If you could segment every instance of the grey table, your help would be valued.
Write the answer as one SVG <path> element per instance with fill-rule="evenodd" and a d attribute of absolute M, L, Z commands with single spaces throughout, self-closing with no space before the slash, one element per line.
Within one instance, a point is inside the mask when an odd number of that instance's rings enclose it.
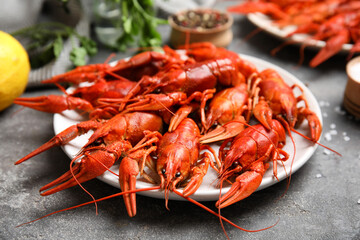
<path fill-rule="evenodd" d="M 342 157 L 327 153 L 323 148 L 319 147 L 307 163 L 293 175 L 290 187 L 284 196 L 286 180 L 256 193 L 242 201 L 222 210 L 222 214 L 240 226 L 249 229 L 260 229 L 271 225 L 280 220 L 276 226 L 265 231 L 254 233 L 247 233 L 225 224 L 225 228 L 231 239 L 360 239 L 360 122 L 346 113 L 342 107 L 343 94 L 347 78 L 345 71 L 346 55 L 339 55 L 313 69 L 307 66 L 308 62 L 316 53 L 310 50 L 305 52 L 305 63 L 298 67 L 299 49 L 296 45 L 287 47 L 274 56 L 270 56 L 270 51 L 282 42 L 265 33 L 261 33 L 246 41 L 245 36 L 257 28 L 244 17 L 236 16 L 233 28 L 235 38 L 228 48 L 233 51 L 258 57 L 275 64 L 289 71 L 304 82 L 315 95 L 321 106 L 324 122 L 323 126 L 324 134 L 321 142 L 341 153 Z M 132 218 L 128 218 L 122 198 L 115 198 L 99 203 L 99 214 L 95 215 L 95 207 L 91 205 L 54 215 L 31 224 L 16 228 L 19 224 L 35 219 L 51 212 L 92 200 L 77 186 L 47 197 L 39 196 L 38 189 L 68 170 L 70 160 L 60 148 L 54 148 L 18 166 L 13 163 L 54 136 L 52 115 L 13 105 L 0 113 L 0 154 L 1 158 L 0 171 L 0 239 L 203 239 L 224 239 L 225 235 L 222 230 L 218 218 L 191 203 L 182 201 L 169 201 L 170 212 L 166 209 L 164 200 L 137 196 L 138 214 Z M 119 190 L 96 179 L 83 184 L 97 199 L 115 193 Z M 26 90 L 24 97 L 60 93 L 57 89 L 42 89 Z M 102 48 L 98 55 L 90 60 L 91 63 L 103 62 L 111 52 Z M 168 26 L 161 26 L 160 30 L 164 39 L 164 44 L 168 44 L 169 30 Z M 214 209 L 214 202 L 203 202 L 207 206 Z M 130 56 L 130 52 L 117 55 L 120 58 Z"/>

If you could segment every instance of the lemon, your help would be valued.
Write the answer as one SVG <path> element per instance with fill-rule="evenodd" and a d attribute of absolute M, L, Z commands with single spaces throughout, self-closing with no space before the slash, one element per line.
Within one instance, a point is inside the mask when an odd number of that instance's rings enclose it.
<path fill-rule="evenodd" d="M 2 31 L 0 31 L 0 111 L 1 111 L 11 105 L 14 99 L 22 94 L 24 91 L 28 81 L 30 66 L 28 54 L 21 44 L 13 37 L 9 34 Z"/>

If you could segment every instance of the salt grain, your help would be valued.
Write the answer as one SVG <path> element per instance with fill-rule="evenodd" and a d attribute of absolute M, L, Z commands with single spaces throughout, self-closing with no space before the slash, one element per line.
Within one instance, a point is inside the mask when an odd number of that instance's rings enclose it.
<path fill-rule="evenodd" d="M 324 118 L 328 117 L 328 114 L 325 112 L 323 112 L 323 116 Z"/>
<path fill-rule="evenodd" d="M 330 155 L 331 153 L 331 151 L 327 149 L 324 149 L 323 153 L 326 155 Z"/>
<path fill-rule="evenodd" d="M 360 198 L 357 203 L 360 204 Z"/>
<path fill-rule="evenodd" d="M 322 175 L 318 173 L 317 175 L 316 173 L 316 178 L 321 178 L 322 176 Z"/>
<path fill-rule="evenodd" d="M 345 141 L 350 141 L 350 137 L 346 136 L 344 138 Z"/>
<path fill-rule="evenodd" d="M 342 133 L 344 137 L 345 136 L 347 135 L 347 132 L 344 132 Z"/>
<path fill-rule="evenodd" d="M 335 112 L 341 114 L 339 115 L 344 115 L 347 113 L 343 110 L 342 110 L 340 106 L 338 106 L 334 108 Z"/>
<path fill-rule="evenodd" d="M 320 107 L 329 106 L 330 106 L 330 103 L 326 101 L 321 100 L 320 102 L 319 100 L 319 103 Z"/>
<path fill-rule="evenodd" d="M 332 138 L 330 133 L 325 133 L 324 137 L 326 141 L 331 141 Z"/>
<path fill-rule="evenodd" d="M 336 124 L 332 123 L 331 125 L 330 123 L 330 128 L 333 129 L 337 128 L 336 127 Z"/>
<path fill-rule="evenodd" d="M 333 129 L 328 132 L 332 135 L 337 135 L 337 130 Z"/>

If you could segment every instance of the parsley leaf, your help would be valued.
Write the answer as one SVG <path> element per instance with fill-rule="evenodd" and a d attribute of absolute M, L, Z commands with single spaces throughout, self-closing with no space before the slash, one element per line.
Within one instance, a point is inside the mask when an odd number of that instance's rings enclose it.
<path fill-rule="evenodd" d="M 73 48 L 70 54 L 70 59 L 75 66 L 86 65 L 86 56 L 94 56 L 97 52 L 97 46 L 94 41 L 84 36 L 79 35 L 75 30 L 75 29 L 59 22 L 42 22 L 26 28 L 21 29 L 11 34 L 22 41 L 29 55 L 31 67 L 33 69 L 40 68 L 54 59 L 58 58 L 63 48 L 65 41 L 71 38 L 79 39 L 80 47 L 73 45 Z"/>
<path fill-rule="evenodd" d="M 161 36 L 157 30 L 157 26 L 160 24 L 168 24 L 167 20 L 155 17 L 155 14 L 152 0 L 144 0 L 140 1 L 136 0 L 124 0 L 120 2 L 117 0 L 108 0 L 108 2 L 114 4 L 118 3 L 118 7 L 120 8 L 122 16 L 118 21 L 120 20 L 120 25 L 123 29 L 122 35 L 118 38 L 114 47 L 116 50 L 123 51 L 132 46 L 136 45 L 141 48 L 152 47 L 159 47 L 162 45 L 162 41 Z M 113 23 L 114 26 L 119 25 L 119 22 L 115 22 L 117 23 Z"/>

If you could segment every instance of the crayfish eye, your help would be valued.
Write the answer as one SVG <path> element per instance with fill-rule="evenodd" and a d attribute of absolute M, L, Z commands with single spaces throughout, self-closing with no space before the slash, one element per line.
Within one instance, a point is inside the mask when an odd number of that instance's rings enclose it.
<path fill-rule="evenodd" d="M 181 175 L 181 173 L 180 172 L 176 172 L 175 177 L 180 177 Z"/>
<path fill-rule="evenodd" d="M 161 171 L 164 176 L 166 172 L 166 169 L 164 167 Z"/>
<path fill-rule="evenodd" d="M 93 143 L 95 146 L 98 146 L 102 144 L 103 143 L 104 143 L 103 139 L 101 138 L 96 139 Z"/>
<path fill-rule="evenodd" d="M 232 165 L 232 167 L 236 168 L 239 164 L 239 162 L 238 161 L 234 161 Z"/>

